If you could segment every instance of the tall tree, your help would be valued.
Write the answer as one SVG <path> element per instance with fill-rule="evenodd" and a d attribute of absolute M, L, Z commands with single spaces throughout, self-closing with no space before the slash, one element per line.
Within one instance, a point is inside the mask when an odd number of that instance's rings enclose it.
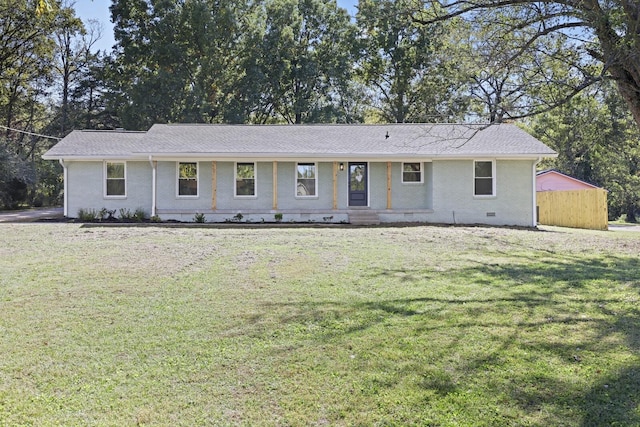
<path fill-rule="evenodd" d="M 346 10 L 339 8 L 334 0 L 267 0 L 262 7 L 256 8 L 253 23 L 254 32 L 250 38 L 245 63 L 245 75 L 242 84 L 251 91 L 246 97 L 252 111 L 250 120 L 262 123 L 273 121 L 290 123 L 352 121 L 353 117 L 345 106 L 349 103 L 350 81 L 353 60 L 351 44 L 355 37 L 355 27 L 351 22 Z"/>
<path fill-rule="evenodd" d="M 35 6 L 26 2 L 15 3 L 9 0 L 0 0 L 0 20 L 2 27 L 0 34 L 0 114 L 2 118 L 2 124 L 7 127 L 21 124 L 20 110 L 27 105 L 34 94 L 41 95 L 40 89 L 44 86 L 40 84 L 49 74 L 52 56 L 53 42 L 49 36 L 54 27 L 55 17 L 54 13 L 36 13 Z M 10 137 L 10 131 L 6 130 L 6 138 Z"/>
<path fill-rule="evenodd" d="M 455 119 L 467 105 L 466 99 L 459 93 L 463 83 L 459 78 L 464 74 L 461 70 L 462 63 L 448 60 L 457 45 L 456 34 L 449 32 L 451 24 L 418 25 L 410 16 L 416 2 L 412 0 L 360 0 L 356 17 L 360 31 L 361 57 L 357 68 L 359 77 L 369 89 L 372 105 L 377 109 L 380 120 L 392 122 L 444 121 Z"/>
<path fill-rule="evenodd" d="M 112 129 L 120 126 L 120 122 L 114 110 L 109 108 L 108 101 L 107 73 L 113 61 L 111 56 L 101 51 L 88 56 L 82 71 L 77 75 L 73 89 L 70 93 L 69 108 L 69 120 L 76 128 L 95 129 Z"/>
<path fill-rule="evenodd" d="M 640 6 L 636 0 L 612 0 L 608 1 L 590 0 L 572 1 L 552 0 L 426 0 L 427 4 L 434 7 L 416 9 L 414 20 L 423 24 L 463 17 L 476 22 L 483 20 L 487 11 L 501 10 L 510 19 L 490 23 L 504 36 L 513 31 L 528 30 L 528 38 L 521 40 L 516 54 L 524 54 L 541 39 L 557 37 L 559 33 L 573 41 L 568 48 L 580 52 L 582 58 L 589 56 L 593 59 L 599 61 L 602 67 L 593 69 L 595 73 L 586 72 L 581 82 L 568 89 L 567 95 L 576 93 L 603 76 L 610 78 L 616 83 L 619 92 L 627 104 L 636 122 L 640 127 L 640 57 L 637 53 L 640 49 Z M 574 68 L 589 71 L 578 63 Z"/>
<path fill-rule="evenodd" d="M 56 4 L 40 9 L 37 1 L 18 1 L 0 0 L 0 90 L 0 158 L 0 206 L 11 207 L 26 201 L 37 180 L 37 169 L 35 160 L 42 146 L 42 140 L 15 130 L 36 131 L 45 123 L 45 98 L 50 93 L 53 41 L 50 36 L 55 27 L 55 23 L 58 10 Z"/>
<path fill-rule="evenodd" d="M 165 0 L 116 0 L 111 7 L 112 19 L 115 23 L 116 55 L 115 61 L 110 70 L 113 99 L 125 127 L 135 129 L 147 129 L 152 123 L 179 121 L 202 122 L 224 121 L 229 101 L 230 82 L 237 78 L 237 68 L 234 64 L 237 59 L 236 47 L 241 42 L 240 21 L 245 3 L 238 1 L 188 0 L 177 2 Z"/>
<path fill-rule="evenodd" d="M 596 81 L 591 77 L 594 73 L 593 66 L 584 63 L 579 53 L 571 49 L 567 37 L 559 33 L 551 37 L 531 41 L 531 28 L 516 29 L 506 34 L 499 30 L 501 22 L 508 22 L 512 20 L 511 11 L 489 10 L 483 13 L 483 19 L 469 24 L 470 28 L 464 59 L 470 64 L 469 73 L 471 94 L 475 102 L 482 107 L 480 111 L 483 117 L 492 123 L 512 119 L 519 119 L 544 112 L 563 104 L 580 90 Z M 521 46 L 530 40 L 528 48 L 523 51 Z"/>
<path fill-rule="evenodd" d="M 78 87 L 83 79 L 86 79 L 91 72 L 90 65 L 96 61 L 96 54 L 92 53 L 95 43 L 101 38 L 101 30 L 98 21 L 90 21 L 88 30 L 81 20 L 76 17 L 72 5 L 61 8 L 57 20 L 54 35 L 55 44 L 53 68 L 55 72 L 55 77 L 60 87 L 60 93 L 61 99 L 60 103 L 59 132 L 63 136 L 76 124 L 70 121 L 70 99 L 73 93 Z"/>
<path fill-rule="evenodd" d="M 623 100 L 611 85 L 605 84 L 597 88 L 594 87 L 578 95 L 553 111 L 534 117 L 531 122 L 533 133 L 558 152 L 558 158 L 546 162 L 546 166 L 602 187 L 608 190 L 609 217 L 615 219 L 624 213 L 629 221 L 635 222 L 640 214 L 640 148 L 637 143 L 640 138 L 640 133 Z"/>

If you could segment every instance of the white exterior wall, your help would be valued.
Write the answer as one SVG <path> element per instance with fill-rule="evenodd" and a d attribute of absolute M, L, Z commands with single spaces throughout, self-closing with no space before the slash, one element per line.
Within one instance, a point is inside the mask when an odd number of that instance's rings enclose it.
<path fill-rule="evenodd" d="M 278 209 L 287 210 L 297 209 L 306 210 L 331 210 L 333 205 L 333 162 L 316 162 L 316 168 L 317 192 L 316 196 L 311 196 L 301 197 L 297 196 L 297 170 L 296 168 L 297 162 L 278 162 Z M 311 162 L 302 162 L 305 163 L 313 163 Z"/>
<path fill-rule="evenodd" d="M 381 222 L 410 221 L 445 223 L 476 223 L 529 226 L 533 225 L 533 160 L 496 160 L 496 195 L 488 197 L 474 197 L 474 160 L 438 160 L 423 163 L 423 183 L 402 183 L 402 162 L 391 163 L 391 210 L 387 210 L 387 162 L 369 162 L 369 207 L 378 211 Z M 157 161 L 157 197 L 156 206 L 161 220 L 174 219 L 193 222 L 195 212 L 205 213 L 208 221 L 221 222 L 233 218 L 235 213 L 242 213 L 245 219 L 273 221 L 275 213 L 284 211 L 284 220 L 322 222 L 324 217 L 331 216 L 333 222 L 347 221 L 348 217 L 348 180 L 347 161 L 343 171 L 337 170 L 337 210 L 333 211 L 333 162 L 317 162 L 318 197 L 301 198 L 295 195 L 296 161 L 278 162 L 277 209 L 273 210 L 273 162 L 257 162 L 256 197 L 244 198 L 234 196 L 235 162 L 216 161 L 216 211 L 212 210 L 213 186 L 212 161 L 198 161 L 198 197 L 177 197 L 177 161 Z M 152 202 L 152 168 L 148 161 L 126 162 L 126 197 L 104 197 L 104 162 L 67 161 L 66 165 L 68 174 L 68 216 L 77 217 L 78 209 L 143 209 L 149 216 Z"/>
<path fill-rule="evenodd" d="M 402 183 L 402 163 L 392 163 L 392 208 L 409 209 L 432 209 L 433 205 L 433 188 L 432 165 L 431 161 L 422 163 L 423 173 L 423 183 Z"/>
<path fill-rule="evenodd" d="M 190 217 L 191 220 L 196 212 L 211 209 L 212 175 L 211 162 L 198 162 L 198 196 L 178 196 L 177 187 L 178 179 L 177 170 L 179 161 L 159 161 L 157 164 L 157 192 L 156 209 L 179 209 L 187 211 L 194 212 Z M 185 162 L 193 162 L 186 159 Z"/>
<path fill-rule="evenodd" d="M 149 216 L 151 212 L 151 174 L 152 169 L 148 162 L 126 162 L 126 197 L 105 197 L 105 187 L 104 162 L 69 161 L 65 163 L 67 170 L 67 211 L 69 217 L 76 218 L 80 209 L 100 211 L 103 207 L 109 210 L 116 210 L 116 217 L 121 208 L 128 209 L 132 212 L 139 208 L 143 209 Z"/>
<path fill-rule="evenodd" d="M 496 196 L 474 196 L 474 160 L 433 161 L 433 222 L 470 224 L 477 223 L 500 225 L 508 225 L 529 226 L 533 225 L 533 160 L 496 160 Z"/>

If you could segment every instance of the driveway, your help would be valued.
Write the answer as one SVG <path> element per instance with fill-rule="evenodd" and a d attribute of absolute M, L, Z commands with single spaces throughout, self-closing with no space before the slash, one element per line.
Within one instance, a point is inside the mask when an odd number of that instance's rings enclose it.
<path fill-rule="evenodd" d="M 627 231 L 640 232 L 640 225 L 638 224 L 622 224 L 616 223 L 614 224 L 610 223 L 608 227 L 610 231 Z"/>
<path fill-rule="evenodd" d="M 63 208 L 40 208 L 38 209 L 34 209 L 14 211 L 0 211 L 0 223 L 15 222 L 30 222 L 42 219 L 60 218 L 63 217 Z"/>

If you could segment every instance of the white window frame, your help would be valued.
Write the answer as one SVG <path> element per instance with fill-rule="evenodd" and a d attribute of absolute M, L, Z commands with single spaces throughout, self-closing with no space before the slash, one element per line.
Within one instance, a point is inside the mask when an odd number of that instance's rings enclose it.
<path fill-rule="evenodd" d="M 200 169 L 198 161 L 176 161 L 176 197 L 181 199 L 185 198 L 187 199 L 192 198 L 190 199 L 198 198 L 200 193 L 199 188 L 200 180 L 199 175 Z M 180 195 L 180 164 L 196 164 L 196 195 Z"/>
<path fill-rule="evenodd" d="M 234 188 L 234 197 L 237 198 L 248 199 L 253 198 L 257 198 L 258 189 L 257 183 L 258 185 L 257 174 L 257 162 L 246 161 L 246 162 L 241 161 L 234 163 L 234 180 L 233 184 Z M 253 176 L 254 184 L 254 195 L 238 195 L 237 192 L 238 186 L 237 188 L 238 174 L 238 164 L 253 164 L 254 178 Z"/>
<path fill-rule="evenodd" d="M 294 183 L 294 197 L 304 199 L 311 199 L 318 198 L 318 162 L 306 162 L 302 161 L 300 162 L 296 162 L 294 172 L 295 176 Z M 298 195 L 298 186 L 299 185 L 298 180 L 299 180 L 298 175 L 298 167 L 301 165 L 313 165 L 314 169 L 314 195 Z"/>
<path fill-rule="evenodd" d="M 123 199 L 127 198 L 127 162 L 119 160 L 105 160 L 103 163 L 103 194 L 104 198 L 109 199 Z M 108 195 L 107 193 L 108 169 L 108 164 L 122 164 L 124 167 L 124 195 Z"/>
<path fill-rule="evenodd" d="M 473 162 L 473 175 L 472 188 L 473 194 L 475 198 L 489 198 L 496 197 L 496 183 L 497 179 L 496 174 L 496 163 L 495 159 L 475 159 Z M 492 194 L 476 194 L 476 179 L 487 179 L 484 177 L 476 177 L 476 164 L 480 162 L 491 162 L 492 177 L 491 175 L 492 183 Z"/>
<path fill-rule="evenodd" d="M 424 182 L 424 163 L 422 162 L 406 161 L 408 162 L 402 162 L 401 165 L 401 178 L 402 176 L 401 182 L 404 184 L 409 184 L 407 185 L 416 184 L 423 184 Z M 418 181 L 405 181 L 405 164 L 417 164 L 420 166 L 420 170 L 418 171 L 420 175 L 420 180 Z M 411 172 L 414 173 L 416 172 Z"/>

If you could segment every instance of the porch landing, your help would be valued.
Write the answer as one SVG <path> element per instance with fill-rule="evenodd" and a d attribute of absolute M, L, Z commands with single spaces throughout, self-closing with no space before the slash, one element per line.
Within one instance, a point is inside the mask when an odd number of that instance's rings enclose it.
<path fill-rule="evenodd" d="M 356 208 L 352 208 L 348 211 L 349 223 L 353 225 L 380 225 L 380 219 L 378 214 L 376 211 L 365 208 L 360 209 Z"/>

